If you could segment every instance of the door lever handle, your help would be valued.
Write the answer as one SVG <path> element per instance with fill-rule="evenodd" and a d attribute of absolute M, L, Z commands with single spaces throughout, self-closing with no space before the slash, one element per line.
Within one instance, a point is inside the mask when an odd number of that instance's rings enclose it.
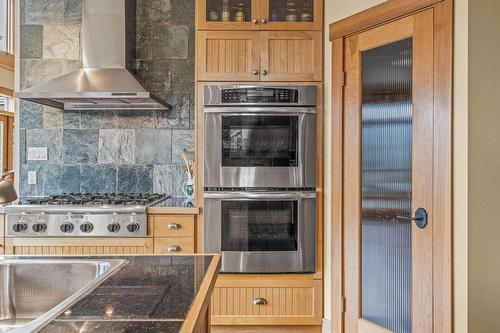
<path fill-rule="evenodd" d="M 415 217 L 409 216 L 396 216 L 395 220 L 414 221 L 418 228 L 423 229 L 427 226 L 428 222 L 428 215 L 427 211 L 423 208 L 418 208 L 415 213 Z"/>

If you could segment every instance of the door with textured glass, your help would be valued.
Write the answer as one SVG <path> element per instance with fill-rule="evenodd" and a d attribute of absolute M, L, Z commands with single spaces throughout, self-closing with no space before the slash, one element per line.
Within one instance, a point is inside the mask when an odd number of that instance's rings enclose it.
<path fill-rule="evenodd" d="M 361 33 L 345 39 L 345 60 L 346 84 L 344 90 L 345 143 L 344 176 L 344 291 L 346 299 L 345 333 L 378 333 L 411 333 L 432 332 L 433 311 L 432 306 L 432 235 L 433 95 L 433 11 L 428 10 Z"/>

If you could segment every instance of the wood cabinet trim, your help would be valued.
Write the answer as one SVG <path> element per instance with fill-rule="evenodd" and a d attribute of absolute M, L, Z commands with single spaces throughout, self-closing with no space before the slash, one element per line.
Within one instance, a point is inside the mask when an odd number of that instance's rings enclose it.
<path fill-rule="evenodd" d="M 234 325 L 230 326 L 212 326 L 212 333 L 253 333 L 257 332 L 262 333 L 322 333 L 322 326 L 299 326 L 295 325 L 291 326 L 271 326 L 273 325 L 265 326 L 249 326 Z"/>
<path fill-rule="evenodd" d="M 330 24 L 329 29 L 329 37 L 331 41 L 351 35 L 401 17 L 434 5 L 440 2 L 449 0 L 389 0 L 354 15 Z"/>
<path fill-rule="evenodd" d="M 204 322 L 206 316 L 208 316 L 207 311 L 210 311 L 210 296 L 214 288 L 219 270 L 221 266 L 221 255 L 215 255 L 212 260 L 208 268 L 204 278 L 199 288 L 195 299 L 193 302 L 185 320 L 181 328 L 180 333 L 206 332 L 203 326 L 209 324 Z"/>

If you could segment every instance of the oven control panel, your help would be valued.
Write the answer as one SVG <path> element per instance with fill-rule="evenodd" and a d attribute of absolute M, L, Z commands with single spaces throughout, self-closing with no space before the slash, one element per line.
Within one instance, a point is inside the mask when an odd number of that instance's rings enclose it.
<path fill-rule="evenodd" d="M 222 90 L 222 104 L 245 104 L 252 103 L 259 104 L 278 103 L 289 104 L 298 103 L 298 89 L 275 88 L 255 87 L 249 88 L 225 89 Z"/>
<path fill-rule="evenodd" d="M 24 213 L 7 214 L 6 221 L 6 236 L 15 237 L 123 237 L 147 237 L 147 214 L 129 213 L 97 214 L 84 214 L 68 213 L 64 214 L 38 213 L 30 212 Z"/>

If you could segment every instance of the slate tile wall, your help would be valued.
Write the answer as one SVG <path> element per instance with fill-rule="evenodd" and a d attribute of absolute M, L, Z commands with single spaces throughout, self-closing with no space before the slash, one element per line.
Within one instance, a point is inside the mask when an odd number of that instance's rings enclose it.
<path fill-rule="evenodd" d="M 182 196 L 181 186 L 186 177 L 180 169 L 182 162 L 181 152 L 183 148 L 194 151 L 194 0 L 136 0 L 136 43 L 135 56 L 128 65 L 148 88 L 174 107 L 171 112 L 143 111 L 64 111 L 23 101 L 20 107 L 20 126 L 21 196 L 25 197 L 78 192 L 86 193 L 93 192 L 105 193 L 116 192 L 159 192 Z M 21 87 L 27 87 L 72 71 L 81 67 L 81 30 L 82 0 L 21 0 Z M 27 147 L 48 147 L 48 161 L 38 162 L 26 160 Z M 38 171 L 38 181 L 37 185 L 27 185 L 27 175 L 29 171 Z"/>

